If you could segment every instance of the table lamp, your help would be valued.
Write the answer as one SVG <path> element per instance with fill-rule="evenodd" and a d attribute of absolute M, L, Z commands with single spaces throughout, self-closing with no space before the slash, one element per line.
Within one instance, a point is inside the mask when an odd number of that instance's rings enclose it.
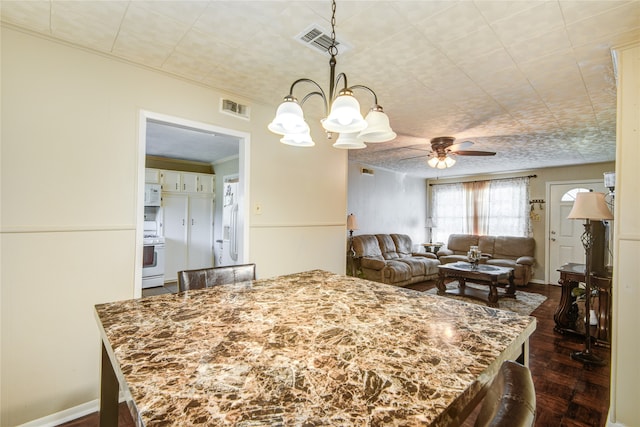
<path fill-rule="evenodd" d="M 355 276 L 355 267 L 354 265 L 355 251 L 353 247 L 353 231 L 358 229 L 358 225 L 356 216 L 352 213 L 347 216 L 347 229 L 349 232 L 349 255 L 351 258 L 351 264 L 352 276 Z"/>
<path fill-rule="evenodd" d="M 432 241 L 432 228 L 435 228 L 435 224 L 432 218 L 430 217 L 428 218 L 426 218 L 425 227 L 428 229 L 429 233 L 429 242 L 431 245 Z"/>
<path fill-rule="evenodd" d="M 605 200 L 605 194 L 594 192 L 581 192 L 576 194 L 576 199 L 572 209 L 567 218 L 585 220 L 583 233 L 581 239 L 586 254 L 585 277 L 585 350 L 571 353 L 571 358 L 589 365 L 603 366 L 606 362 L 591 351 L 591 340 L 589 314 L 590 310 L 591 288 L 591 278 L 592 250 L 595 238 L 592 232 L 592 221 L 611 220 L 613 216 L 607 206 Z"/>

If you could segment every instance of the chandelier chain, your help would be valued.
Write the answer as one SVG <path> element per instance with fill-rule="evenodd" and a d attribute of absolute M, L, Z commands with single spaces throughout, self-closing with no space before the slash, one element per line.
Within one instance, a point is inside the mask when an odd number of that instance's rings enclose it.
<path fill-rule="evenodd" d="M 336 10 L 336 1 L 334 0 L 332 2 L 332 10 L 331 25 L 332 29 L 331 36 L 331 44 L 328 48 L 328 50 L 329 54 L 333 56 L 337 56 L 338 52 L 338 50 L 336 44 L 335 26 L 336 24 L 335 16 Z"/>

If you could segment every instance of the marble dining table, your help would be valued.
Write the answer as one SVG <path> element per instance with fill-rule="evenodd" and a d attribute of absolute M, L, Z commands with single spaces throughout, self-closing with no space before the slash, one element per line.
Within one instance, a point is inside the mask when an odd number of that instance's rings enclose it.
<path fill-rule="evenodd" d="M 210 288 L 95 305 L 95 311 L 102 342 L 101 397 L 101 425 L 118 425 L 118 395 L 125 399 L 137 426 L 459 426 L 480 400 L 504 360 L 515 359 L 528 363 L 528 341 L 537 324 L 533 317 L 320 270 L 299 273 Z"/>

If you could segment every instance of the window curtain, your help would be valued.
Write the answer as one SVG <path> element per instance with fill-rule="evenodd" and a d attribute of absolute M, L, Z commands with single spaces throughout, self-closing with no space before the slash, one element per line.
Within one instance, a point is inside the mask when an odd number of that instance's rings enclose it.
<path fill-rule="evenodd" d="M 469 234 L 481 235 L 485 235 L 489 234 L 489 213 L 490 188 L 489 181 L 476 181 L 463 183 L 463 187 L 465 199 L 465 204 L 467 208 L 466 223 L 466 228 Z"/>
<path fill-rule="evenodd" d="M 490 200 L 488 204 L 489 211 L 488 216 L 488 234 L 495 235 L 532 236 L 530 219 L 529 198 L 529 177 L 520 178 L 505 179 L 490 181 Z"/>
<path fill-rule="evenodd" d="M 449 234 L 455 234 L 466 233 L 466 209 L 464 204 L 463 187 L 462 183 L 455 183 L 453 184 L 444 184 L 431 187 L 431 215 L 433 223 L 432 234 L 434 242 L 447 242 Z"/>
<path fill-rule="evenodd" d="M 506 235 L 515 236 L 531 236 L 529 209 L 529 177 L 520 178 L 433 185 L 431 191 L 431 215 L 434 225 L 433 232 L 433 242 L 447 242 L 450 234 Z"/>

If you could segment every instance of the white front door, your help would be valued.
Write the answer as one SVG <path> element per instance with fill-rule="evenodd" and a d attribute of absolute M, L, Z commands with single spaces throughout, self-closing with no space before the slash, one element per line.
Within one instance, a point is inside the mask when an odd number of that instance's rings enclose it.
<path fill-rule="evenodd" d="M 572 209 L 576 191 L 590 190 L 607 193 L 602 180 L 591 180 L 587 181 L 578 181 L 566 183 L 550 183 L 548 189 L 548 202 L 549 216 L 547 234 L 548 238 L 547 261 L 547 271 L 548 283 L 557 284 L 559 279 L 558 269 L 563 265 L 570 262 L 577 263 L 585 263 L 585 252 L 580 238 L 584 230 L 584 221 L 567 219 L 568 215 Z"/>

